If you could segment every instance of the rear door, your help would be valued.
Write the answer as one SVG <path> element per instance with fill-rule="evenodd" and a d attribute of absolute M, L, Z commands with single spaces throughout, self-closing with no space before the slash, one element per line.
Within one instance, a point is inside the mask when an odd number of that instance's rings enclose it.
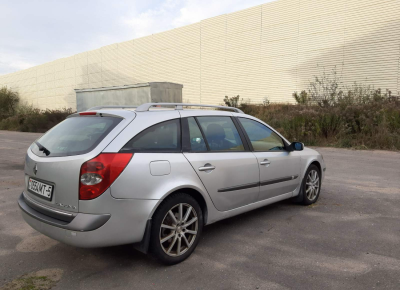
<path fill-rule="evenodd" d="M 288 152 L 285 148 L 285 144 L 281 137 L 268 127 L 261 123 L 252 119 L 240 117 L 238 119 L 243 129 L 247 136 L 252 148 L 253 152 L 257 159 L 260 172 L 260 191 L 258 200 L 262 200 L 270 198 L 294 191 L 300 182 L 299 174 L 300 170 L 300 156 L 295 152 Z"/>
<path fill-rule="evenodd" d="M 127 120 L 121 117 L 103 116 L 102 117 L 97 115 L 85 116 L 76 115 L 67 119 L 56 126 L 32 144 L 27 153 L 25 165 L 25 193 L 31 198 L 41 203 L 49 206 L 74 212 L 78 212 L 79 194 L 79 177 L 81 165 L 86 161 L 98 155 L 109 143 L 131 120 Z"/>
<path fill-rule="evenodd" d="M 259 192 L 259 170 L 256 157 L 249 151 L 243 137 L 239 132 L 230 116 L 200 116 L 198 117 L 190 117 L 182 119 L 183 134 L 183 151 L 185 156 L 189 161 L 206 188 L 216 208 L 220 211 L 226 211 L 255 202 L 257 200 Z"/>

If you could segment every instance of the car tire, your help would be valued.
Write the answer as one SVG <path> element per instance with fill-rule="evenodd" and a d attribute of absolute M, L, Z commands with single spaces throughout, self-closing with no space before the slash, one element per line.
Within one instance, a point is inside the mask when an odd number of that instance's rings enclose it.
<path fill-rule="evenodd" d="M 306 205 L 310 205 L 314 203 L 318 200 L 320 194 L 321 186 L 321 174 L 319 169 L 316 165 L 312 164 L 308 168 L 302 182 L 301 189 L 299 195 L 296 199 L 297 202 Z"/>
<path fill-rule="evenodd" d="M 157 209 L 152 219 L 152 223 L 150 241 L 150 251 L 154 257 L 163 263 L 169 265 L 180 263 L 190 256 L 196 247 L 201 236 L 203 225 L 203 216 L 202 211 L 197 201 L 191 196 L 182 192 L 178 192 L 166 198 Z"/>

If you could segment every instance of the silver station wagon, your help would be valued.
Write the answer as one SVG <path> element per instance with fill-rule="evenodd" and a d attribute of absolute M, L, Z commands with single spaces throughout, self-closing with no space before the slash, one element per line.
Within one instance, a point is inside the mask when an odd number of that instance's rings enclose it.
<path fill-rule="evenodd" d="M 326 167 L 323 158 L 317 151 L 305 147 L 299 142 L 291 143 L 265 123 L 235 108 L 204 105 L 173 103 L 150 103 L 136 107 L 96 107 L 84 112 L 73 114 L 45 134 L 31 145 L 27 152 L 25 166 L 25 189 L 18 201 L 23 217 L 28 224 L 41 233 L 66 244 L 81 247 L 99 247 L 132 244 L 145 253 L 149 252 L 166 264 L 178 263 L 190 256 L 199 242 L 203 226 L 282 200 L 292 198 L 301 203 L 308 205 L 317 201 Z M 211 107 L 207 111 L 195 107 Z"/>

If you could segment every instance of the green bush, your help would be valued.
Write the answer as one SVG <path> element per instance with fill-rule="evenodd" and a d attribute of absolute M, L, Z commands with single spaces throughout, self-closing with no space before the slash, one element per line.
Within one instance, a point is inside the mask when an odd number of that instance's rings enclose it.
<path fill-rule="evenodd" d="M 42 133 L 47 131 L 65 119 L 69 115 L 73 113 L 71 108 L 66 109 L 54 110 L 47 109 L 45 110 L 41 110 L 28 105 L 19 105 L 14 115 L 10 117 L 4 119 L 0 121 L 0 130 L 9 130 L 27 132 L 40 132 Z"/>
<path fill-rule="evenodd" d="M 237 96 L 231 97 L 225 96 L 224 101 L 224 102 L 226 106 L 238 108 L 239 107 L 239 103 L 240 101 L 243 102 L 243 98 L 242 100 L 240 100 L 240 96 L 238 94 Z"/>
<path fill-rule="evenodd" d="M 397 99 L 397 97 L 392 96 L 392 92 L 388 89 L 383 93 L 380 88 L 376 89 L 372 86 L 355 83 L 350 86 L 342 84 L 341 77 L 337 75 L 336 68 L 334 68 L 330 73 L 326 73 L 324 70 L 321 76 L 314 76 L 314 80 L 309 82 L 308 88 L 300 93 L 294 92 L 292 95 L 298 105 L 317 105 L 324 108 L 331 107 L 340 107 L 343 109 L 350 105 L 377 103 L 387 100 Z"/>
<path fill-rule="evenodd" d="M 11 90 L 6 87 L 2 87 L 0 90 L 0 120 L 14 115 L 16 111 L 19 101 L 19 97 L 18 93 Z"/>
<path fill-rule="evenodd" d="M 273 127 L 291 141 L 299 141 L 311 146 L 331 146 L 348 148 L 400 150 L 400 100 L 392 99 L 376 100 L 366 104 L 360 104 L 348 105 L 344 108 L 339 106 L 327 107 L 321 107 L 316 105 L 304 106 L 285 104 L 270 104 L 269 106 L 245 104 L 239 107 L 246 113 L 252 115 L 264 121 Z"/>
<path fill-rule="evenodd" d="M 391 91 L 387 90 L 376 89 L 370 86 L 355 83 L 350 86 L 344 86 L 335 69 L 330 73 L 324 73 L 320 76 L 315 76 L 314 80 L 310 82 L 307 89 L 292 95 L 298 105 L 285 104 L 253 105 L 243 102 L 238 106 L 246 113 L 252 115 L 264 121 L 276 129 L 291 141 L 299 141 L 311 146 L 332 146 L 349 148 L 350 147 L 364 149 L 379 149 L 400 150 L 400 98 L 392 95 Z M 228 106 L 227 96 L 224 100 Z"/>
<path fill-rule="evenodd" d="M 297 103 L 300 104 L 304 105 L 308 105 L 310 102 L 308 95 L 308 93 L 304 90 L 299 94 L 296 92 L 293 93 L 293 96 Z"/>

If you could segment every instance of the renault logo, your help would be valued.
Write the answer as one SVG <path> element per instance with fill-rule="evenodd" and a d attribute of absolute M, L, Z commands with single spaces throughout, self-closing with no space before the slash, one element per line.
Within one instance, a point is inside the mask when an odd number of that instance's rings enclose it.
<path fill-rule="evenodd" d="M 33 169 L 34 174 L 36 175 L 36 174 L 38 170 L 37 164 L 36 163 Z"/>

